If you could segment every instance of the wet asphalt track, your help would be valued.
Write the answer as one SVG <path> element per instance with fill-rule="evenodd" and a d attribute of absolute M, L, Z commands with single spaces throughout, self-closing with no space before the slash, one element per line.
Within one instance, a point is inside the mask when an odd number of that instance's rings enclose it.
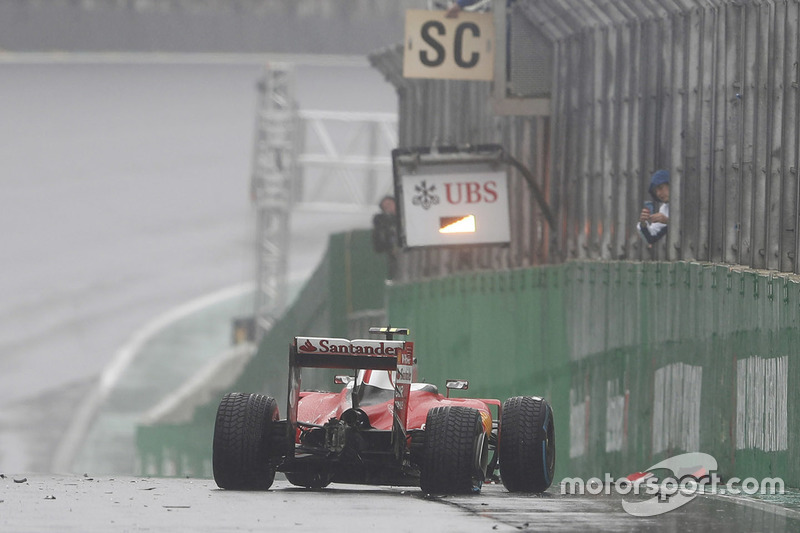
<path fill-rule="evenodd" d="M 767 505 L 751 500 L 701 496 L 675 511 L 650 518 L 634 518 L 621 509 L 620 496 L 583 496 L 561 495 L 556 487 L 541 495 L 511 495 L 498 485 L 486 485 L 479 496 L 426 497 L 418 488 L 380 487 L 337 485 L 316 491 L 294 488 L 285 481 L 277 481 L 268 492 L 236 492 L 219 490 L 212 480 L 45 476 L 7 476 L 0 480 L 0 532 L 181 531 L 204 532 L 237 531 L 304 531 L 317 533 L 350 531 L 413 532 L 427 531 L 461 533 L 504 531 L 598 531 L 617 532 L 652 531 L 699 532 L 714 531 L 749 532 L 800 531 L 800 512 L 780 506 Z"/>

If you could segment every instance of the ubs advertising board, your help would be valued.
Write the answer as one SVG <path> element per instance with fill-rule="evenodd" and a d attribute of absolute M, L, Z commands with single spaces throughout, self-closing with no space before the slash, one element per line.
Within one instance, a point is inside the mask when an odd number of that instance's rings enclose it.
<path fill-rule="evenodd" d="M 434 167 L 432 172 L 408 174 L 399 177 L 401 201 L 401 220 L 405 246 L 410 247 L 506 243 L 510 242 L 510 226 L 507 175 L 505 170 L 500 171 L 488 165 L 470 165 L 452 168 Z"/>
<path fill-rule="evenodd" d="M 489 13 L 473 13 L 461 11 L 456 18 L 447 18 L 444 11 L 408 10 L 406 16 L 403 68 L 403 75 L 407 78 L 451 79 L 492 81 L 494 72 L 494 43 L 495 37 L 493 15 Z"/>

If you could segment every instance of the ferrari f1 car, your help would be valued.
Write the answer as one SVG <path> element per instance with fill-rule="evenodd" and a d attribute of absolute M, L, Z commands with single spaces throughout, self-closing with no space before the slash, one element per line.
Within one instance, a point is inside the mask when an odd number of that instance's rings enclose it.
<path fill-rule="evenodd" d="M 384 340 L 349 340 L 338 338 L 296 337 L 289 350 L 289 387 L 287 417 L 281 420 L 276 399 L 259 394 L 226 393 L 217 410 L 213 441 L 213 474 L 219 488 L 235 490 L 266 490 L 272 485 L 276 471 L 283 472 L 290 483 L 303 487 L 323 488 L 332 482 L 400 486 L 420 486 L 424 492 L 435 494 L 476 493 L 487 479 L 499 480 L 511 492 L 544 492 L 553 481 L 555 453 L 553 411 L 546 400 L 532 396 L 511 397 L 503 403 L 496 399 L 449 398 L 450 389 L 466 389 L 469 383 L 463 380 L 448 381 L 448 397 L 441 395 L 433 384 L 414 383 L 415 363 L 413 342 L 394 339 L 398 335 L 409 335 L 406 328 L 370 328 L 370 332 L 384 335 Z M 355 370 L 352 374 L 334 378 L 344 386 L 340 392 L 301 391 L 301 370 L 308 367 Z"/>

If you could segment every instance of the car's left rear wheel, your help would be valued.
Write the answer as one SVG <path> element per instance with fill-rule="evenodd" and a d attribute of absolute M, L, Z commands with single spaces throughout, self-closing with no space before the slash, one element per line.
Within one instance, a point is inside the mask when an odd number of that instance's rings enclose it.
<path fill-rule="evenodd" d="M 446 406 L 432 409 L 428 412 L 425 429 L 425 441 L 423 449 L 420 477 L 420 485 L 423 491 L 434 494 L 463 494 L 480 492 L 485 476 L 488 454 L 488 441 L 479 410 L 460 406 Z"/>
<path fill-rule="evenodd" d="M 220 488 L 234 490 L 268 490 L 274 481 L 275 470 L 270 461 L 270 451 L 273 423 L 278 420 L 278 408 L 274 398 L 258 394 L 230 393 L 224 396 L 218 408 L 215 423 L 212 454 L 213 472 L 215 481 Z"/>

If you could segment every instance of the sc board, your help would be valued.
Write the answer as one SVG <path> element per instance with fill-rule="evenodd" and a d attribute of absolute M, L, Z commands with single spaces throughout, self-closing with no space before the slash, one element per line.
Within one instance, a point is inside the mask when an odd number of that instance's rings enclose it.
<path fill-rule="evenodd" d="M 494 61 L 494 32 L 493 17 L 491 13 L 478 13 L 460 12 L 457 18 L 447 18 L 444 11 L 409 10 L 406 13 L 405 46 L 403 72 L 404 77 L 413 78 L 476 80 L 492 81 L 493 77 Z"/>

